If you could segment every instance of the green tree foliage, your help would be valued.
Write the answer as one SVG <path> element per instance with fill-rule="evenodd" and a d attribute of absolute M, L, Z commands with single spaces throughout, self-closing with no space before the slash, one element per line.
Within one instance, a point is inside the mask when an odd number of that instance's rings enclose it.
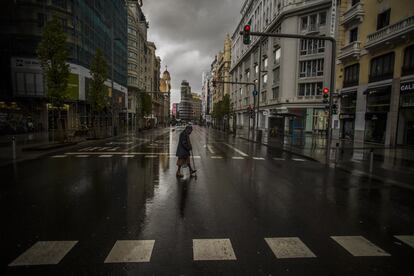
<path fill-rule="evenodd" d="M 230 105 L 230 99 L 229 95 L 225 95 L 222 100 L 216 103 L 213 108 L 212 117 L 218 119 L 223 119 L 224 116 L 229 114 L 231 110 Z"/>
<path fill-rule="evenodd" d="M 37 54 L 45 77 L 48 97 L 54 106 L 61 108 L 66 100 L 68 99 L 68 90 L 69 66 L 66 62 L 68 58 L 67 44 L 66 43 L 67 38 L 61 24 L 56 17 L 54 18 L 46 24 L 43 29 L 41 40 L 37 48 Z"/>
<path fill-rule="evenodd" d="M 99 113 L 103 111 L 108 105 L 108 99 L 107 88 L 104 83 L 106 81 L 108 72 L 107 71 L 107 63 L 101 49 L 97 49 L 97 50 L 91 64 L 91 68 L 90 71 L 92 78 L 91 84 L 89 92 L 89 99 L 91 106 L 92 111 Z"/>
<path fill-rule="evenodd" d="M 141 112 L 142 116 L 147 116 L 151 114 L 152 110 L 152 99 L 150 95 L 146 93 L 142 93 L 140 94 L 141 98 Z"/>

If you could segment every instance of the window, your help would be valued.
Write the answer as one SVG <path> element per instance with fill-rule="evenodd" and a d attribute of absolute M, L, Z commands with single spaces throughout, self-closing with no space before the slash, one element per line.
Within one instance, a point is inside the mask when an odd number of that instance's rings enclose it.
<path fill-rule="evenodd" d="M 379 14 L 378 13 L 377 22 L 377 30 L 381 29 L 389 25 L 390 19 L 390 13 L 391 9 L 389 9 L 385 11 Z"/>
<path fill-rule="evenodd" d="M 403 65 L 402 72 L 403 75 L 414 74 L 414 45 L 411 45 L 405 49 L 404 56 L 404 61 Z"/>
<path fill-rule="evenodd" d="M 266 56 L 263 61 L 264 65 L 265 70 L 268 66 L 268 59 Z"/>
<path fill-rule="evenodd" d="M 349 40 L 350 43 L 354 42 L 358 40 L 358 28 L 353 28 L 355 29 L 351 29 L 349 33 L 350 33 Z"/>
<path fill-rule="evenodd" d="M 272 97 L 273 95 L 273 99 L 278 99 L 279 97 L 279 87 L 274 87 L 272 90 L 272 95 L 273 93 Z"/>
<path fill-rule="evenodd" d="M 372 82 L 387 79 L 389 79 L 393 77 L 394 60 L 394 52 L 392 52 L 375 58 L 371 60 L 370 72 L 369 81 Z"/>
<path fill-rule="evenodd" d="M 301 29 L 303 30 L 307 29 L 308 25 L 308 17 L 306 16 L 307 17 L 302 17 L 301 20 Z"/>
<path fill-rule="evenodd" d="M 268 76 L 269 75 L 265 74 L 263 76 L 263 87 L 266 87 L 267 84 Z"/>
<path fill-rule="evenodd" d="M 281 49 L 279 48 L 275 50 L 275 57 L 274 62 L 275 64 L 279 64 L 281 55 Z"/>
<path fill-rule="evenodd" d="M 280 68 L 277 68 L 273 70 L 273 84 L 279 83 L 280 81 Z"/>
<path fill-rule="evenodd" d="M 309 30 L 314 31 L 312 30 L 316 30 L 317 16 L 318 15 L 314 14 L 310 16 L 310 19 Z"/>
<path fill-rule="evenodd" d="M 254 66 L 255 70 L 255 74 L 257 75 L 259 70 L 259 68 L 257 64 Z"/>
<path fill-rule="evenodd" d="M 325 49 L 325 44 L 324 40 L 306 40 L 302 39 L 300 43 L 300 55 L 307 55 L 312 54 L 323 53 Z"/>
<path fill-rule="evenodd" d="M 307 97 L 311 96 L 320 95 L 322 94 L 322 82 L 315 82 L 313 83 L 303 83 L 299 84 L 299 89 L 298 96 L 303 96 Z"/>
<path fill-rule="evenodd" d="M 346 67 L 345 68 L 344 79 L 343 83 L 343 87 L 347 87 L 354 86 L 358 85 L 359 79 L 359 63 Z"/>
<path fill-rule="evenodd" d="M 240 96 L 244 95 L 243 94 L 243 90 L 244 89 L 240 88 Z"/>
<path fill-rule="evenodd" d="M 246 70 L 246 81 L 249 81 L 250 75 L 250 70 Z"/>
<path fill-rule="evenodd" d="M 315 60 L 300 61 L 300 69 L 299 76 L 300 78 L 307 77 L 323 76 L 324 63 L 324 59 L 313 59 Z"/>
<path fill-rule="evenodd" d="M 133 52 L 129 52 L 129 54 L 128 52 L 129 58 L 137 58 L 137 54 Z"/>
<path fill-rule="evenodd" d="M 267 100 L 267 95 L 266 91 L 263 91 L 261 94 L 261 100 L 260 98 L 261 102 L 266 102 Z"/>
<path fill-rule="evenodd" d="M 319 15 L 319 25 L 323 26 L 326 25 L 326 12 L 320 12 Z"/>
<path fill-rule="evenodd" d="M 244 104 L 245 106 L 249 104 L 249 99 L 250 98 L 246 97 L 244 99 Z"/>

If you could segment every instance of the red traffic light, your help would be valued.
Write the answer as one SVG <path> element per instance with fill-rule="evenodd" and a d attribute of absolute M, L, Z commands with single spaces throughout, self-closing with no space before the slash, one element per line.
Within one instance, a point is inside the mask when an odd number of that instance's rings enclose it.
<path fill-rule="evenodd" d="M 246 32 L 250 32 L 251 28 L 251 26 L 249 25 L 245 25 L 244 28 L 245 33 Z"/>
<path fill-rule="evenodd" d="M 323 94 L 328 94 L 329 93 L 329 89 L 325 87 L 324 89 L 323 87 Z"/>

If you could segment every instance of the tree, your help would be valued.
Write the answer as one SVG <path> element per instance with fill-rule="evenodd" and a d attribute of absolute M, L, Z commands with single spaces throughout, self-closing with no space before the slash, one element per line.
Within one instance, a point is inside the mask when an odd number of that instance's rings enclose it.
<path fill-rule="evenodd" d="M 89 101 L 91 105 L 92 117 L 92 126 L 94 129 L 94 135 L 96 139 L 96 118 L 98 115 L 100 119 L 99 126 L 101 125 L 102 112 L 106 110 L 108 106 L 108 99 L 107 88 L 104 83 L 106 81 L 108 73 L 107 68 L 107 63 L 105 58 L 101 49 L 98 48 L 93 59 L 91 63 L 91 67 L 90 72 L 92 79 L 89 92 Z M 107 126 L 107 123 L 104 125 Z"/>
<path fill-rule="evenodd" d="M 212 115 L 213 118 L 216 119 L 216 122 L 219 122 L 220 125 L 222 125 L 224 121 L 223 120 L 226 115 L 228 116 L 226 118 L 228 122 L 230 111 L 231 113 L 230 103 L 230 99 L 229 95 L 225 95 L 222 100 L 214 104 Z"/>
<path fill-rule="evenodd" d="M 47 22 L 42 31 L 42 36 L 37 48 L 37 55 L 40 62 L 45 80 L 48 98 L 52 105 L 54 115 L 56 109 L 58 112 L 58 128 L 59 138 L 63 141 L 62 129 L 61 112 L 65 102 L 69 98 L 68 87 L 68 82 L 70 71 L 69 66 L 66 62 L 68 58 L 67 44 L 66 43 L 67 38 L 62 26 L 56 17 L 51 20 L 52 21 Z"/>
<path fill-rule="evenodd" d="M 152 99 L 150 95 L 146 93 L 141 93 L 141 104 L 142 102 L 141 108 L 141 112 L 142 116 L 147 116 L 151 114 L 152 110 Z"/>

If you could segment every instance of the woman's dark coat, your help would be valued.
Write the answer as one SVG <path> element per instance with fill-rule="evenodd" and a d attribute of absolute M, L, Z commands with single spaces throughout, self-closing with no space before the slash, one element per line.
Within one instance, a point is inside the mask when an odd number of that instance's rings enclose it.
<path fill-rule="evenodd" d="M 178 156 L 178 158 L 188 158 L 190 155 L 191 148 L 191 144 L 188 132 L 185 130 L 183 131 L 182 131 L 179 137 L 179 140 L 176 153 L 176 156 Z"/>

